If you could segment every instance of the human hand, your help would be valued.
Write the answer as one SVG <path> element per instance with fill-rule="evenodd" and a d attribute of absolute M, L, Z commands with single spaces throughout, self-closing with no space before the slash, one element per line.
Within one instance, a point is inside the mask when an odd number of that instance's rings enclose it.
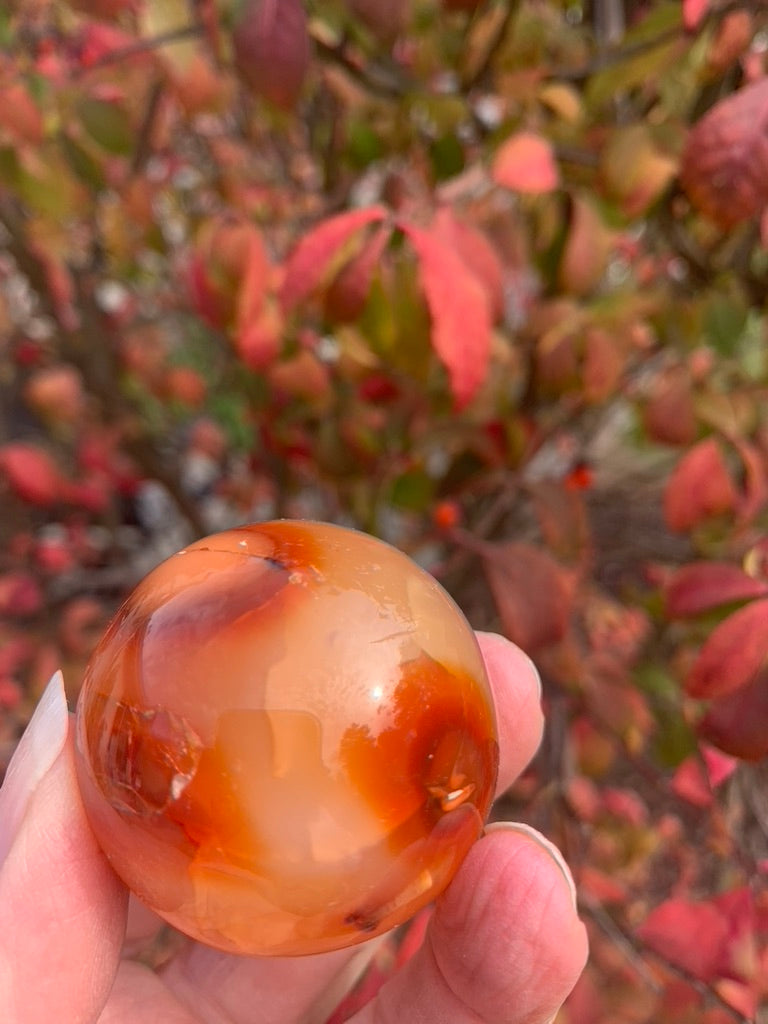
<path fill-rule="evenodd" d="M 375 950 L 376 940 L 351 949 L 301 958 L 245 958 L 221 953 L 190 941 L 157 971 L 123 956 L 129 895 L 101 852 L 88 826 L 76 782 L 71 724 L 60 675 L 50 683 L 15 754 L 0 793 L 0 1004 L 5 1024 L 49 1024 L 54 1013 L 57 1024 L 323 1024 Z M 525 826 L 492 824 L 470 853 L 432 915 L 423 945 L 353 1019 L 354 1024 L 546 1024 L 576 982 L 586 957 L 586 935 L 575 911 L 575 892 L 565 862 L 548 841 Z M 497 635 L 479 635 L 495 696 L 501 744 L 499 790 L 507 788 L 533 755 L 541 738 L 542 720 L 537 679 L 525 655 Z"/>

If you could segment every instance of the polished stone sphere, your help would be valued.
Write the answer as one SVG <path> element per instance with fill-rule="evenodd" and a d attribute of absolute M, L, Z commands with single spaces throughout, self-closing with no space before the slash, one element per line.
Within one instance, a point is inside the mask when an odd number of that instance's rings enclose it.
<path fill-rule="evenodd" d="M 433 578 L 399 551 L 365 534 L 329 524 L 277 520 L 233 529 L 196 542 L 162 563 L 140 583 L 118 612 L 90 659 L 77 709 L 77 762 L 83 800 L 94 832 L 118 875 L 145 903 L 179 930 L 209 945 L 242 955 L 299 955 L 350 946 L 400 924 L 443 891 L 480 833 L 494 793 L 498 753 L 492 698 L 476 638 L 457 606 Z"/>

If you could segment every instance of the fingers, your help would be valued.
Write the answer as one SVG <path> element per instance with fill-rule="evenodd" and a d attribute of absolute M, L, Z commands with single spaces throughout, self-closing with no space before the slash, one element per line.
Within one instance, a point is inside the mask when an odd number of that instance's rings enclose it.
<path fill-rule="evenodd" d="M 302 1019 L 303 1024 L 315 1024 L 326 1019 L 373 955 L 374 949 L 369 942 L 362 946 L 325 955 L 302 958 L 298 972 L 296 960 L 271 959 L 251 960 L 229 956 L 192 944 L 169 964 L 163 973 L 164 981 L 185 1006 L 193 1007 L 204 1024 L 218 1024 L 223 1021 L 252 1024 L 255 1003 L 271 1007 L 276 1020 Z M 500 788 L 506 788 L 532 757 L 540 741 L 543 724 L 537 675 L 528 657 L 502 637 L 480 633 L 479 640 L 494 692 L 500 736 L 501 758 L 499 778 Z M 406 1014 L 408 1020 L 416 1019 Z"/>
<path fill-rule="evenodd" d="M 181 1005 L 159 977 L 149 967 L 125 959 L 120 965 L 112 987 L 108 1003 L 98 1020 L 98 1024 L 136 1024 L 142 1022 L 157 1024 L 200 1024 L 201 1019 L 196 1013 Z"/>
<path fill-rule="evenodd" d="M 443 1024 L 447 1020 L 455 1024 L 544 1024 L 552 1018 L 577 980 L 586 960 L 587 943 L 584 929 L 576 914 L 573 884 L 562 861 L 545 839 L 527 828 L 495 826 L 475 845 L 450 888 L 439 900 L 423 946 L 400 973 L 381 989 L 376 999 L 353 1018 L 354 1024 Z"/>
<path fill-rule="evenodd" d="M 194 1008 L 197 1019 L 204 1024 L 258 1024 L 268 1021 L 300 1021 L 304 1024 L 323 1024 L 348 990 L 353 986 L 373 955 L 379 939 L 354 948 L 300 958 L 246 958 L 223 954 L 197 944 L 191 944 L 162 971 L 163 980 L 182 1005 Z"/>
<path fill-rule="evenodd" d="M 49 1024 L 53 1006 L 58 1024 L 95 1020 L 107 997 L 118 961 L 125 920 L 126 895 L 96 843 L 86 821 L 75 778 L 74 755 L 62 681 L 59 674 L 50 683 L 11 762 L 0 796 L 0 1001 L 6 1024 Z"/>
<path fill-rule="evenodd" d="M 502 792 L 508 788 L 533 757 L 541 741 L 544 721 L 541 705 L 541 683 L 532 661 L 518 647 L 497 634 L 478 633 L 478 640 L 486 665 L 494 695 L 500 744 L 498 791 Z"/>

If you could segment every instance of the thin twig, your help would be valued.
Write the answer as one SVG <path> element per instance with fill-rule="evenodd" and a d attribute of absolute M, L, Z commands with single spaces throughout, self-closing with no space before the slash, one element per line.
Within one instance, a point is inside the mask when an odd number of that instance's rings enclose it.
<path fill-rule="evenodd" d="M 156 36 L 137 40 L 135 43 L 110 51 L 86 66 L 79 66 L 73 69 L 73 76 L 82 77 L 93 71 L 119 63 L 139 55 L 154 51 L 168 45 L 188 39 L 203 36 L 205 27 L 200 23 L 193 23 L 167 31 Z"/>
<path fill-rule="evenodd" d="M 141 174 L 152 154 L 152 137 L 162 106 L 161 102 L 165 88 L 165 83 L 163 79 L 158 77 L 151 86 L 145 111 L 139 129 L 130 169 L 130 177 L 136 177 Z"/>
<path fill-rule="evenodd" d="M 337 41 L 331 42 L 325 33 L 319 31 L 313 26 L 309 26 L 315 49 L 320 56 L 342 68 L 367 92 L 380 97 L 390 99 L 398 99 L 413 91 L 413 83 L 407 78 L 403 70 L 394 64 L 387 66 L 380 62 L 369 61 L 365 63 L 352 52 L 345 36 L 340 37 Z"/>
<path fill-rule="evenodd" d="M 102 343 L 104 333 L 101 314 L 92 297 L 92 290 L 84 274 L 72 271 L 76 289 L 77 306 L 80 322 L 75 328 L 64 321 L 50 296 L 44 263 L 27 243 L 24 218 L 9 201 L 0 200 L 0 224 L 7 233 L 6 248 L 36 294 L 43 313 L 56 324 L 62 353 L 81 373 L 86 387 L 99 402 L 106 421 L 114 423 L 139 422 L 135 410 L 121 394 L 118 369 L 113 347 Z M 151 438 L 142 433 L 126 440 L 125 445 L 147 476 L 161 482 L 196 535 L 204 534 L 207 530 L 196 505 L 182 488 L 176 476 L 161 459 Z"/>
<path fill-rule="evenodd" d="M 495 32 L 489 42 L 485 52 L 471 74 L 462 83 L 462 90 L 466 92 L 479 85 L 488 73 L 495 58 L 503 45 L 515 14 L 519 5 L 517 0 L 507 0 L 506 9 Z"/>

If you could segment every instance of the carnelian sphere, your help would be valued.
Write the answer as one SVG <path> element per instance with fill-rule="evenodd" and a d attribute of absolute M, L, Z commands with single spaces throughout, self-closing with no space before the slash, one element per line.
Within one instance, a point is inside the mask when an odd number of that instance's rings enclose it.
<path fill-rule="evenodd" d="M 355 944 L 400 924 L 444 889 L 482 829 L 494 790 L 498 750 L 491 694 L 475 636 L 455 604 L 434 579 L 396 549 L 362 533 L 322 523 L 275 521 L 230 530 L 194 543 L 160 565 L 141 582 L 114 618 L 90 660 L 78 705 L 78 773 L 85 806 L 96 836 L 118 874 L 142 900 L 180 931 L 217 948 L 248 955 L 296 955 L 320 952 Z"/>

